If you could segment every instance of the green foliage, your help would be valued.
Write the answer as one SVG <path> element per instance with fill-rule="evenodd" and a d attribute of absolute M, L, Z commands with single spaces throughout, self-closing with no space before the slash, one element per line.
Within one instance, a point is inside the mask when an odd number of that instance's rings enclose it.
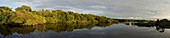
<path fill-rule="evenodd" d="M 11 19 L 10 22 L 13 23 L 11 22 L 16 23 L 24 23 L 24 19 L 21 17 L 15 17 L 13 14 L 10 19 Z"/>
<path fill-rule="evenodd" d="M 11 12 L 12 10 L 12 9 L 6 6 L 0 6 L 0 12 Z"/>
<path fill-rule="evenodd" d="M 31 7 L 24 5 L 22 5 L 22 6 L 15 9 L 17 11 L 26 11 L 31 12 L 32 11 Z"/>
<path fill-rule="evenodd" d="M 108 18 L 107 18 L 103 16 L 97 16 L 90 14 L 81 14 L 70 11 L 67 12 L 62 10 L 51 10 L 53 11 L 49 10 L 43 10 L 45 9 L 41 10 L 38 10 L 32 11 L 31 7 L 24 5 L 22 5 L 22 6 L 15 9 L 17 11 L 12 11 L 9 7 L 1 6 L 0 7 L 0 24 L 4 24 L 15 23 L 21 25 L 35 25 L 39 24 L 52 23 L 76 23 L 74 24 L 79 23 L 85 24 L 90 23 L 95 23 L 93 24 L 100 23 L 111 23 L 115 22 L 115 20 Z"/>
<path fill-rule="evenodd" d="M 12 13 L 11 9 L 8 7 L 4 6 L 0 6 L 0 24 L 4 24 L 8 23 L 8 20 Z"/>
<path fill-rule="evenodd" d="M 57 18 L 53 17 L 47 17 L 45 18 L 47 22 L 45 23 L 58 23 L 58 22 Z"/>
<path fill-rule="evenodd" d="M 26 13 L 20 12 L 16 12 L 18 13 L 13 14 L 10 19 L 11 21 L 10 22 L 14 23 L 18 23 L 24 25 L 33 25 L 46 23 L 46 21 L 45 17 L 40 16 L 36 14 L 30 12 Z"/>

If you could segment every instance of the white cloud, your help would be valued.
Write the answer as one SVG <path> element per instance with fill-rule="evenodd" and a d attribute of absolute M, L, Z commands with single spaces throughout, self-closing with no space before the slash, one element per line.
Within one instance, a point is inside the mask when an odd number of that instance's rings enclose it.
<path fill-rule="evenodd" d="M 99 9 L 105 9 L 107 7 L 103 6 L 93 5 L 95 6 L 90 6 L 90 8 Z"/>

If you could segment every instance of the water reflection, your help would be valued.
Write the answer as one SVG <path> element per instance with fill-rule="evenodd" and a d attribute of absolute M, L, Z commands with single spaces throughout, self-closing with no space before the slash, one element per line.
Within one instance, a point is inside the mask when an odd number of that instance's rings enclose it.
<path fill-rule="evenodd" d="M 56 32 L 70 32 L 74 30 L 75 29 L 81 29 L 85 28 L 90 29 L 95 26 L 104 27 L 112 25 L 109 23 L 101 23 L 99 24 L 50 24 L 38 25 L 30 26 L 26 26 L 12 25 L 14 26 L 8 25 L 1 25 L 0 28 L 1 31 L 0 32 L 1 35 L 6 36 L 12 35 L 13 33 L 24 34 L 28 34 L 36 30 L 40 31 L 41 32 L 53 31 Z"/>
<path fill-rule="evenodd" d="M 142 23 L 124 23 L 127 25 L 134 25 L 140 27 L 156 27 L 156 30 L 162 33 L 163 31 L 164 33 L 165 29 L 170 29 L 170 26 L 165 24 L 154 24 Z"/>
<path fill-rule="evenodd" d="M 165 30 L 165 28 L 158 26 L 156 26 L 156 30 L 160 32 L 164 32 Z"/>

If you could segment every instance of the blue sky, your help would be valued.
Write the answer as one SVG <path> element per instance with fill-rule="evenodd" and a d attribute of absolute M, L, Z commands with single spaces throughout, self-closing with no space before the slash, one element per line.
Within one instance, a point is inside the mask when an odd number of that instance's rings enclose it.
<path fill-rule="evenodd" d="M 14 9 L 17 7 L 21 6 L 22 5 L 27 5 L 31 7 L 35 10 L 44 9 L 59 9 L 67 11 L 72 11 L 82 13 L 88 13 L 96 15 L 105 16 L 112 18 L 122 18 L 137 19 L 150 19 L 165 18 L 170 18 L 170 1 L 168 0 L 0 0 L 1 2 L 0 1 L 0 6 L 8 6 Z"/>

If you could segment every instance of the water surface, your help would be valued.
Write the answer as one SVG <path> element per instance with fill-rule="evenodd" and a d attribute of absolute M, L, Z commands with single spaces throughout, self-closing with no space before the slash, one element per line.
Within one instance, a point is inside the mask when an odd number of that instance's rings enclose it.
<path fill-rule="evenodd" d="M 97 25 L 87 26 L 87 25 L 85 26 L 81 25 L 83 26 L 78 26 L 74 27 L 70 26 L 66 26 L 64 27 L 59 25 L 57 26 L 40 26 L 26 27 L 22 28 L 24 27 L 17 28 L 19 27 L 15 28 L 7 28 L 10 30 L 8 31 L 5 30 L 1 31 L 0 38 L 169 38 L 170 36 L 170 31 L 169 29 L 165 29 L 165 31 L 164 32 L 160 32 L 156 30 L 156 27 L 141 27 L 133 25 L 126 25 L 122 23 L 118 23 L 120 24 L 114 24 L 107 26 L 95 26 Z M 21 29 L 18 31 L 16 30 Z M 56 28 L 51 28 L 54 27 Z M 8 32 L 10 33 L 5 33 Z M 4 33 L 3 31 L 4 31 L 5 31 Z M 42 28 L 43 27 L 45 28 Z M 35 29 L 32 29 L 33 28 Z"/>

